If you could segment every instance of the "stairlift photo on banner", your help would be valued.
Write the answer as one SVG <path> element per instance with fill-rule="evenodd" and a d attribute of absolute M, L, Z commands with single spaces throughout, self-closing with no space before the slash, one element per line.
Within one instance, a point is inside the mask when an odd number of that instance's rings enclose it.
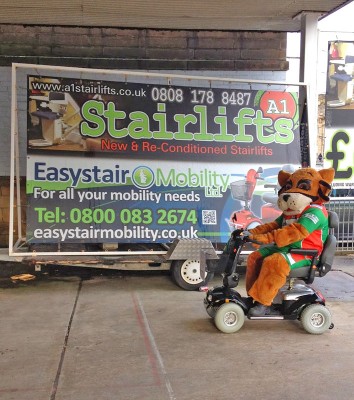
<path fill-rule="evenodd" d="M 267 90 L 253 90 L 184 86 L 46 77 L 30 75 L 28 80 L 27 159 L 27 242 L 32 243 L 103 243 L 107 242 L 138 243 L 148 242 L 165 243 L 178 238 L 206 238 L 215 243 L 226 243 L 231 231 L 238 227 L 248 228 L 273 219 L 281 212 L 276 208 L 277 189 L 277 174 L 280 169 L 292 170 L 301 164 L 298 95 L 294 92 Z M 235 224 L 230 219 L 235 212 L 238 218 Z"/>

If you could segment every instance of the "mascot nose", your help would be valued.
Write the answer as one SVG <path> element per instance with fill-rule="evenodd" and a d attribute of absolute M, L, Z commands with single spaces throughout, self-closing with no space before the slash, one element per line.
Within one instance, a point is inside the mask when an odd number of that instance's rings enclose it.
<path fill-rule="evenodd" d="M 289 194 L 285 194 L 284 196 L 283 194 L 283 199 L 286 203 L 288 200 L 291 196 Z"/>

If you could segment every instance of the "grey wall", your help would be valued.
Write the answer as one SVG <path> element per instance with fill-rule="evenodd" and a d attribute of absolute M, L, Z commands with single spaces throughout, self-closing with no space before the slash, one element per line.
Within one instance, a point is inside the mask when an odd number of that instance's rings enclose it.
<path fill-rule="evenodd" d="M 3 142 L 0 148 L 0 176 L 10 176 L 11 110 L 11 62 L 92 68 L 124 69 L 169 72 L 183 74 L 280 81 L 284 81 L 288 63 L 286 59 L 286 33 L 278 32 L 199 31 L 171 31 L 165 30 L 74 27 L 29 26 L 0 24 L 0 134 Z M 25 175 L 26 139 L 26 82 L 24 76 L 18 80 L 18 97 L 21 176 Z"/>
<path fill-rule="evenodd" d="M 267 71 L 285 71 L 289 68 L 286 59 L 286 32 L 208 31 L 184 30 L 125 29 L 97 27 L 37 26 L 11 25 L 0 24 L 0 65 L 11 65 L 11 61 L 41 64 L 63 65 L 95 68 L 193 70 L 223 70 L 246 71 L 254 70 Z"/>

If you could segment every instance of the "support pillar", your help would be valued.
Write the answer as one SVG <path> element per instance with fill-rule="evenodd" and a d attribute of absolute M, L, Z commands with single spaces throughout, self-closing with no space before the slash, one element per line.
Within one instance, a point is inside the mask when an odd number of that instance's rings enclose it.
<path fill-rule="evenodd" d="M 307 89 L 300 88 L 300 117 L 303 112 L 304 101 L 306 100 L 307 104 L 307 112 L 308 130 L 310 153 L 310 166 L 315 167 L 316 162 L 317 148 L 318 122 L 318 104 L 317 77 L 318 37 L 318 20 L 322 13 L 316 12 L 303 12 L 295 17 L 301 19 L 301 35 L 300 58 L 300 66 L 299 79 L 300 81 L 308 84 Z"/>

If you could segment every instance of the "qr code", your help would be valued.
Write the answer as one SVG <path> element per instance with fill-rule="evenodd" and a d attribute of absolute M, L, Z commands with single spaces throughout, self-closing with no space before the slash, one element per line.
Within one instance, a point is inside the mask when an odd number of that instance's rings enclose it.
<path fill-rule="evenodd" d="M 217 223 L 217 219 L 216 210 L 202 210 L 202 224 L 205 225 L 216 225 Z"/>

